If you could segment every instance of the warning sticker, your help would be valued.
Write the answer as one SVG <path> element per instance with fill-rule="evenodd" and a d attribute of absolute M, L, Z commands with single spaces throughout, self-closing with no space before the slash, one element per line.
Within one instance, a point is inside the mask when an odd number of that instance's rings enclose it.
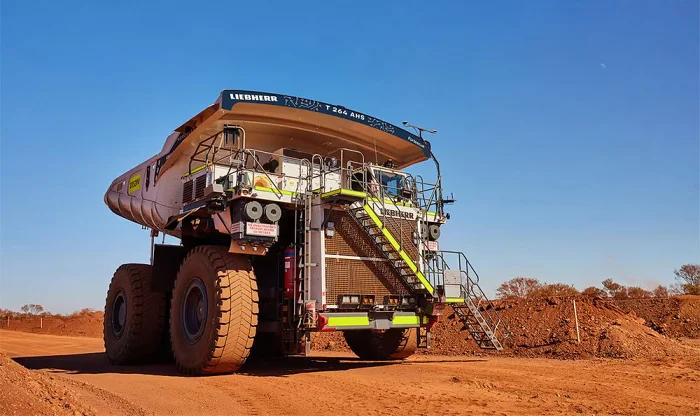
<path fill-rule="evenodd" d="M 128 190 L 128 194 L 131 194 L 135 192 L 140 189 L 140 181 L 141 177 L 140 173 L 137 173 L 129 178 Z"/>
<path fill-rule="evenodd" d="M 277 237 L 277 225 L 273 224 L 256 223 L 248 222 L 246 224 L 246 234 L 251 235 L 258 236 L 273 237 Z"/>
<path fill-rule="evenodd" d="M 424 249 L 425 249 L 429 251 L 437 251 L 439 250 L 438 243 L 437 241 L 429 241 L 424 245 Z"/>

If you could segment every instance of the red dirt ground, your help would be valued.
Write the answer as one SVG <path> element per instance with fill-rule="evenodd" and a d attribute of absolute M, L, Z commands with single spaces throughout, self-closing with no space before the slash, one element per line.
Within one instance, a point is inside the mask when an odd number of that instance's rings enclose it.
<path fill-rule="evenodd" d="M 661 299 L 639 299 L 624 301 L 578 298 L 577 305 L 581 343 L 577 343 L 572 299 L 559 298 L 497 302 L 497 309 L 514 335 L 504 343 L 508 350 L 496 354 L 525 357 L 578 358 L 598 357 L 603 358 L 660 358 L 682 354 L 685 348 L 671 338 L 700 338 L 700 296 L 687 295 Z M 8 329 L 6 319 L 0 319 L 0 329 L 6 329 L 57 335 L 102 337 L 103 312 L 88 312 L 67 316 L 50 316 L 44 318 L 42 329 L 38 317 L 12 318 Z M 480 350 L 466 332 L 460 331 L 461 325 L 451 313 L 447 313 L 433 329 L 432 348 L 421 353 L 445 355 L 488 355 L 492 353 Z M 349 351 L 341 333 L 313 334 L 313 347 L 320 350 L 337 351 Z"/>
<path fill-rule="evenodd" d="M 644 320 L 633 314 L 629 314 L 607 301 L 577 298 L 577 308 L 581 343 L 577 342 L 574 311 L 572 299 L 552 298 L 550 299 L 521 300 L 498 302 L 496 307 L 513 334 L 505 343 L 506 351 L 495 354 L 525 357 L 576 358 L 647 358 L 656 359 L 683 355 L 687 349 L 677 341 L 656 332 L 646 325 Z M 446 314 L 432 330 L 432 348 L 424 353 L 446 355 L 488 355 L 493 353 L 479 349 L 467 333 L 460 330 L 461 325 L 452 314 Z M 341 333 L 317 334 L 315 338 L 317 348 L 335 351 L 344 351 L 348 348 Z M 690 320 L 700 320 L 700 309 L 684 308 L 695 314 Z M 684 302 L 693 301 L 695 305 L 700 305 L 700 295 Z M 675 299 L 667 299 L 668 304 L 675 304 Z M 694 331 L 685 331 L 684 334 L 695 335 Z"/>
<path fill-rule="evenodd" d="M 0 352 L 0 383 L 2 387 L 0 395 L 0 407 L 2 414 L 33 415 L 92 415 L 96 414 L 93 410 L 81 403 L 76 393 L 61 380 L 56 380 L 56 376 L 30 371 L 8 358 L 5 354 Z"/>
<path fill-rule="evenodd" d="M 697 337 L 695 322 L 700 321 L 700 296 L 612 304 L 604 300 L 576 299 L 581 341 L 577 343 L 572 299 L 561 298 L 499 302 L 497 308 L 514 333 L 505 343 L 507 350 L 499 353 L 480 351 L 452 314 L 446 314 L 433 330 L 433 346 L 404 362 L 372 363 L 355 359 L 349 352 L 341 333 L 314 334 L 314 358 L 251 362 L 239 375 L 193 379 L 180 377 L 170 364 L 125 368 L 109 365 L 102 350 L 102 312 L 81 313 L 70 317 L 45 317 L 42 329 L 36 317 L 10 320 L 10 331 L 0 331 L 0 414 L 75 415 L 110 414 L 203 414 L 212 413 L 243 414 L 307 414 L 310 407 L 325 414 L 386 414 L 387 410 L 399 413 L 444 414 L 700 414 L 700 337 L 681 343 L 654 330 L 681 337 Z M 7 354 L 35 371 L 30 371 L 3 355 Z M 540 357 L 587 360 L 544 360 Z M 23 334 L 19 331 L 61 335 Z M 0 319 L 0 327 L 5 328 L 8 321 Z"/>
<path fill-rule="evenodd" d="M 148 414 L 195 415 L 223 414 L 230 415 L 343 415 L 350 414 L 373 415 L 569 415 L 573 414 L 636 415 L 700 415 L 700 349 L 693 359 L 682 360 L 610 359 L 556 360 L 539 358 L 483 357 L 454 357 L 435 355 L 415 355 L 402 362 L 376 362 L 359 360 L 348 353 L 316 351 L 312 357 L 265 360 L 247 364 L 239 374 L 210 377 L 185 377 L 178 374 L 173 365 L 113 366 L 106 359 L 101 339 L 85 337 L 66 337 L 0 330 L 0 350 L 24 366 L 33 370 L 32 375 L 53 376 L 55 382 L 65 383 L 70 395 L 99 414 L 124 415 Z M 0 414 L 41 414 L 29 399 L 21 403 L 31 407 L 9 408 L 15 401 L 0 399 Z M 0 375 L 0 398 L 11 388 Z"/>

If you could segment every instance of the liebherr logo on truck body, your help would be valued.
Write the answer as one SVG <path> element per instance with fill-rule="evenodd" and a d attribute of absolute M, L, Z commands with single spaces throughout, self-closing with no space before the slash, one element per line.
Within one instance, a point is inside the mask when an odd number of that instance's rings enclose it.
<path fill-rule="evenodd" d="M 411 220 L 415 219 L 415 214 L 412 212 L 407 212 L 401 211 L 394 209 L 387 209 L 379 208 L 380 214 L 383 216 L 391 217 L 392 218 L 407 219 Z"/>
<path fill-rule="evenodd" d="M 233 100 L 246 101 L 253 101 L 274 102 L 278 102 L 278 97 L 273 95 L 253 94 L 249 94 L 231 93 L 229 97 Z"/>

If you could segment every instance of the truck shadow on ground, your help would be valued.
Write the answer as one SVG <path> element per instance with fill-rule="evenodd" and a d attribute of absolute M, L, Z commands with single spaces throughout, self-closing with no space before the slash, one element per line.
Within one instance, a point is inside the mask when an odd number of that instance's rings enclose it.
<path fill-rule="evenodd" d="M 237 373 L 245 375 L 264 377 L 280 377 L 306 373 L 342 371 L 365 368 L 398 365 L 418 365 L 424 363 L 475 362 L 487 361 L 482 359 L 473 359 L 402 361 L 367 361 L 352 357 L 287 357 L 283 358 L 253 358 Z M 13 358 L 16 362 L 31 370 L 44 370 L 50 372 L 76 374 L 136 374 L 184 377 L 177 369 L 173 363 L 165 361 L 157 364 L 137 365 L 110 365 L 105 353 L 92 353 L 23 357 Z"/>

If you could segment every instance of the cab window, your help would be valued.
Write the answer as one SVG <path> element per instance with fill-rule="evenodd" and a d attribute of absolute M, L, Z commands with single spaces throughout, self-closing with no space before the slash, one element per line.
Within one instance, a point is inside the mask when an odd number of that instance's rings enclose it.
<path fill-rule="evenodd" d="M 404 176 L 396 173 L 375 170 L 374 172 L 376 180 L 378 181 L 382 188 L 384 195 L 392 197 L 397 197 L 401 196 L 401 192 L 405 187 L 405 182 L 406 180 Z"/>

